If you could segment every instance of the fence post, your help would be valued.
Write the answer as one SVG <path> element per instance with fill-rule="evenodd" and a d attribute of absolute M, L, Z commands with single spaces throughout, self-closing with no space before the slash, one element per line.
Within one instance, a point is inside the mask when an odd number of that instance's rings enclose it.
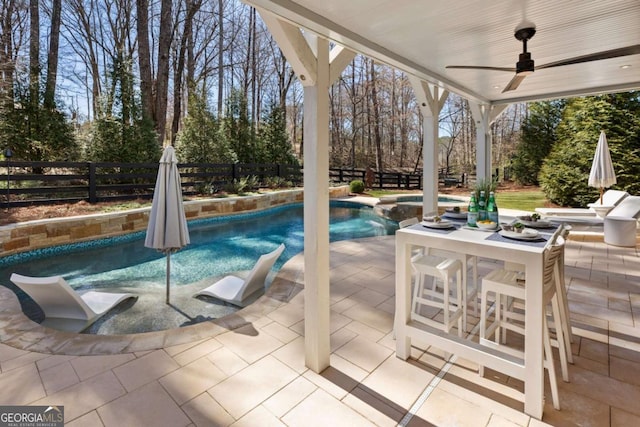
<path fill-rule="evenodd" d="M 238 173 L 237 169 L 237 165 L 238 164 L 234 163 L 232 165 L 232 182 L 236 180 L 237 178 L 237 173 Z"/>
<path fill-rule="evenodd" d="M 96 169 L 97 169 L 95 164 L 91 162 L 88 163 L 89 169 L 89 203 L 97 203 L 97 190 L 96 173 Z"/>

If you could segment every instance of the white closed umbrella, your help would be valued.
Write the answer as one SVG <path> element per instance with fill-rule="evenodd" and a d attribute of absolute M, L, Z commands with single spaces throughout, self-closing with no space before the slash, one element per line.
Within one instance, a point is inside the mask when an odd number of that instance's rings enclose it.
<path fill-rule="evenodd" d="M 173 146 L 168 146 L 164 150 L 159 166 L 145 242 L 145 247 L 156 249 L 166 254 L 167 265 L 166 270 L 166 304 L 170 303 L 170 254 L 190 243 L 188 228 L 184 211 L 182 196 L 181 181 L 177 166 L 177 160 Z"/>
<path fill-rule="evenodd" d="M 609 187 L 616 183 L 616 177 L 607 142 L 606 136 L 603 130 L 600 135 L 594 156 L 588 182 L 588 185 L 600 189 L 600 204 L 602 204 L 603 189 Z"/>

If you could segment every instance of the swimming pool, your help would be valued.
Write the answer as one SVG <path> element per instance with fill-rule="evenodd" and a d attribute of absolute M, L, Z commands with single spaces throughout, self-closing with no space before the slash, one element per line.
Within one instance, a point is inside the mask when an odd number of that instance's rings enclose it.
<path fill-rule="evenodd" d="M 62 275 L 75 290 L 95 289 L 116 292 L 129 292 L 139 296 L 135 303 L 124 303 L 93 325 L 87 332 L 98 334 L 120 334 L 162 330 L 216 318 L 235 312 L 237 308 L 212 300 L 203 301 L 191 297 L 193 293 L 227 274 L 251 269 L 260 255 L 273 250 L 282 242 L 287 246 L 275 265 L 276 271 L 290 258 L 303 250 L 303 204 L 294 204 L 273 208 L 265 211 L 193 221 L 189 223 L 191 244 L 171 257 L 172 304 L 168 306 L 164 303 L 166 262 L 163 254 L 144 247 L 144 232 L 80 244 L 68 245 L 11 256 L 0 259 L 0 283 L 16 291 L 8 278 L 12 272 L 35 276 Z M 354 203 L 333 201 L 330 210 L 330 241 L 394 234 L 398 223 L 377 216 L 371 208 Z M 42 313 L 24 295 L 21 300 L 26 313 L 34 320 L 42 319 Z"/>

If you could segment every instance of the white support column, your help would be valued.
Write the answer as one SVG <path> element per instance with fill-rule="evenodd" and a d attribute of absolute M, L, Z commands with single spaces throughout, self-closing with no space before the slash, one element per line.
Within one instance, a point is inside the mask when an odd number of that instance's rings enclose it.
<path fill-rule="evenodd" d="M 316 38 L 318 55 L 317 62 L 317 78 L 315 86 L 304 86 L 304 224 L 305 298 L 304 310 L 305 318 L 305 365 L 317 373 L 329 366 L 330 345 L 329 318 L 330 309 L 329 292 L 329 206 L 328 172 L 329 168 L 328 152 L 329 124 L 329 51 L 327 39 Z"/>
<path fill-rule="evenodd" d="M 423 118 L 423 213 L 437 211 L 438 205 L 438 151 L 439 129 L 439 114 L 448 96 L 448 91 L 444 90 L 440 93 L 440 88 L 429 84 L 415 77 L 411 76 L 409 78 L 415 93 Z"/>
<path fill-rule="evenodd" d="M 492 180 L 492 139 L 490 126 L 503 111 L 507 106 L 507 104 L 495 106 L 491 106 L 484 104 L 480 104 L 469 102 L 470 107 L 476 126 L 476 135 L 477 139 L 476 154 L 476 179 Z"/>
<path fill-rule="evenodd" d="M 335 45 L 330 51 L 328 40 L 316 36 L 308 32 L 303 35 L 299 28 L 262 10 L 258 9 L 264 21 L 300 80 L 304 88 L 304 134 L 304 234 L 305 302 L 304 310 L 305 322 L 305 365 L 318 374 L 329 366 L 330 351 L 329 210 L 329 88 L 356 54 L 352 51 Z"/>

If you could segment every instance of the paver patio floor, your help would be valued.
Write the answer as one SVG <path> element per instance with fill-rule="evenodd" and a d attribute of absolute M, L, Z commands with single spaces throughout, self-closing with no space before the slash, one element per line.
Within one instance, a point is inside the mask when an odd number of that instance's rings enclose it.
<path fill-rule="evenodd" d="M 481 379 L 474 364 L 459 358 L 449 364 L 438 349 L 415 347 L 408 362 L 396 358 L 392 329 L 394 306 L 394 240 L 393 236 L 332 243 L 331 252 L 331 367 L 318 375 L 304 367 L 303 254 L 293 257 L 280 271 L 263 303 L 238 312 L 227 324 L 201 326 L 196 339 L 171 346 L 172 340 L 152 350 L 131 351 L 117 345 L 118 338 L 108 341 L 118 350 L 104 351 L 107 346 L 94 346 L 96 355 L 52 354 L 29 350 L 29 344 L 18 345 L 20 338 L 3 335 L 0 347 L 0 404 L 38 404 L 65 405 L 66 426 L 338 426 L 404 425 L 519 426 L 562 425 L 621 426 L 640 425 L 640 257 L 638 248 L 615 248 L 600 242 L 568 240 L 566 251 L 566 277 L 575 338 L 569 384 L 559 381 L 561 411 L 552 408 L 548 386 L 542 423 L 523 414 L 523 404 L 512 398 L 513 390 L 522 390 L 522 383 L 491 370 Z M 495 266 L 492 261 L 482 259 L 479 264 L 480 275 Z"/>

